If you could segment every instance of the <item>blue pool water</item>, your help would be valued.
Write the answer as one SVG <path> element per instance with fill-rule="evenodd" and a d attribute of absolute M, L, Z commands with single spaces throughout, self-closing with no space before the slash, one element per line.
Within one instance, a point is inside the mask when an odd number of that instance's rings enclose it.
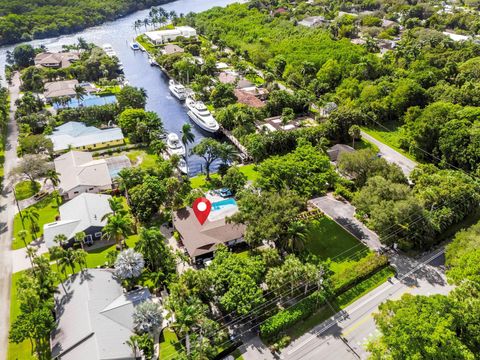
<path fill-rule="evenodd" d="M 116 103 L 116 99 L 115 95 L 102 96 L 94 95 L 89 95 L 84 97 L 84 98 L 80 103 L 81 105 L 85 107 L 99 105 L 103 105 L 112 103 Z M 74 98 L 72 98 L 67 104 L 65 107 L 70 108 L 75 108 L 79 106 L 79 105 L 78 101 Z M 64 107 L 58 104 L 54 104 L 54 108 L 57 109 L 62 108 Z"/>
<path fill-rule="evenodd" d="M 212 211 L 217 211 L 224 207 L 229 205 L 233 205 L 235 206 L 237 205 L 235 199 L 233 198 L 227 198 L 227 199 L 219 201 L 212 203 Z"/>

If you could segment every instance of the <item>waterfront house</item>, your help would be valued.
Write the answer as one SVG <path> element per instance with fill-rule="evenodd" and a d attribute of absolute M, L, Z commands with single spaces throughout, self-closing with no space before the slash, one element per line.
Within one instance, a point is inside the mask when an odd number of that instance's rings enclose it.
<path fill-rule="evenodd" d="M 197 38 L 197 33 L 195 29 L 191 27 L 187 26 L 178 26 L 173 29 L 159 30 L 146 32 L 145 35 L 151 43 L 155 45 L 159 45 L 173 41 L 175 41 L 178 37 L 191 38 Z"/>
<path fill-rule="evenodd" d="M 177 53 L 183 53 L 184 51 L 184 49 L 177 45 L 173 44 L 168 44 L 164 46 L 161 51 L 163 55 L 169 55 Z"/>
<path fill-rule="evenodd" d="M 173 223 L 175 230 L 179 233 L 181 241 L 185 247 L 190 257 L 195 261 L 211 257 L 217 245 L 222 244 L 230 246 L 243 242 L 243 235 L 245 231 L 245 225 L 226 222 L 226 218 L 239 210 L 233 197 L 226 199 L 217 199 L 218 201 L 211 200 L 212 204 L 212 209 L 206 222 L 201 226 L 195 215 L 192 208 L 188 207 L 178 210 L 173 213 Z"/>
<path fill-rule="evenodd" d="M 298 25 L 306 26 L 311 28 L 320 26 L 329 23 L 328 19 L 327 21 L 323 16 L 309 16 L 298 22 Z"/>
<path fill-rule="evenodd" d="M 132 348 L 126 343 L 134 333 L 133 315 L 137 306 L 142 303 L 151 299 L 151 295 L 148 289 L 142 288 L 125 293 L 119 281 L 110 269 L 89 269 L 71 276 L 63 283 L 59 285 L 55 293 L 55 308 L 56 326 L 51 335 L 51 358 L 55 360 L 75 360 L 86 359 L 90 360 L 137 359 L 141 358 L 139 354 L 134 354 Z"/>
<path fill-rule="evenodd" d="M 100 193 L 112 189 L 112 180 L 106 160 L 102 159 L 97 160 L 93 160 L 92 154 L 88 152 L 70 151 L 54 159 L 55 170 L 59 175 L 59 187 L 60 195 L 67 200 L 75 197 L 83 193 Z"/>
<path fill-rule="evenodd" d="M 47 102 L 52 101 L 52 99 L 62 97 L 73 97 L 76 95 L 75 88 L 76 86 L 80 85 L 84 88 L 87 93 L 93 93 L 99 90 L 88 83 L 83 84 L 79 84 L 78 80 L 74 79 L 72 80 L 67 80 L 51 82 L 44 83 L 44 97 Z"/>
<path fill-rule="evenodd" d="M 108 147 L 124 145 L 124 137 L 120 128 L 116 127 L 104 129 L 100 129 L 90 126 L 85 125 L 84 123 L 71 121 L 54 128 L 53 134 L 46 136 L 52 140 L 54 152 L 61 152 L 69 149 L 88 150 L 96 150 Z"/>
<path fill-rule="evenodd" d="M 103 228 L 106 224 L 107 220 L 102 218 L 107 214 L 112 213 L 109 204 L 110 195 L 89 193 L 84 193 L 65 203 L 59 207 L 60 219 L 51 223 L 44 224 L 44 237 L 45 245 L 49 248 L 57 245 L 54 240 L 56 235 L 62 234 L 66 236 L 69 243 L 73 243 L 75 235 L 79 232 L 85 232 L 86 236 L 85 241 L 88 244 L 92 244 L 94 240 L 100 240 Z"/>
<path fill-rule="evenodd" d="M 75 52 L 62 52 L 58 53 L 46 52 L 41 53 L 37 54 L 34 60 L 35 65 L 39 67 L 51 68 L 56 69 L 69 67 L 74 62 L 79 60 L 79 53 Z"/>

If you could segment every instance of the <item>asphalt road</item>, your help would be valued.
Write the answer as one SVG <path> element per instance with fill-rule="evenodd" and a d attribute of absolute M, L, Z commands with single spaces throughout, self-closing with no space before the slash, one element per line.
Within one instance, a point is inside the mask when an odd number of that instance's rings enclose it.
<path fill-rule="evenodd" d="M 447 294 L 451 288 L 447 283 L 445 278 L 442 264 L 443 256 L 443 248 L 427 255 L 419 261 L 399 255 L 392 256 L 392 265 L 396 267 L 398 272 L 397 278 L 383 284 L 358 300 L 328 320 L 313 329 L 295 341 L 282 351 L 280 358 L 285 360 L 314 359 L 366 359 L 368 355 L 365 349 L 365 344 L 378 335 L 372 315 L 377 311 L 380 304 L 389 299 L 397 299 L 406 293 L 427 295 L 434 294 Z"/>
<path fill-rule="evenodd" d="M 19 95 L 19 76 L 17 72 L 12 79 L 13 85 L 10 89 L 11 109 L 5 151 L 5 158 L 4 171 L 5 177 L 3 183 L 3 187 L 0 198 L 0 359 L 7 359 L 10 304 L 10 295 L 12 264 L 11 251 L 11 247 L 13 220 L 15 212 L 15 205 L 12 191 L 9 189 L 10 185 L 8 175 L 11 170 L 16 164 L 18 159 L 16 151 L 18 136 L 18 130 L 14 118 L 15 102 Z"/>
<path fill-rule="evenodd" d="M 408 177 L 417 164 L 416 162 L 408 158 L 385 144 L 377 140 L 368 134 L 362 131 L 361 134 L 364 139 L 374 144 L 379 148 L 379 152 L 382 157 L 389 162 L 397 164 L 402 170 L 407 177 Z"/>

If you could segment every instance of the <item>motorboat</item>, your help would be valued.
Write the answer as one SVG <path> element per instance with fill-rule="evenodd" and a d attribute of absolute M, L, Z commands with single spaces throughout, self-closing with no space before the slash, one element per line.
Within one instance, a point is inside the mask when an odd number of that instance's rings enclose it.
<path fill-rule="evenodd" d="M 152 57 L 149 57 L 149 60 L 148 60 L 151 66 L 157 66 L 159 65 L 156 60 Z"/>
<path fill-rule="evenodd" d="M 186 89 L 182 84 L 175 82 L 172 78 L 169 82 L 169 89 L 172 94 L 179 100 L 185 100 L 187 96 Z"/>
<path fill-rule="evenodd" d="M 167 141 L 166 142 L 167 146 L 167 150 L 170 155 L 173 155 L 184 156 L 186 152 L 184 146 L 180 140 L 177 134 L 173 133 L 169 133 L 167 137 Z"/>
<path fill-rule="evenodd" d="M 208 132 L 213 133 L 217 132 L 219 129 L 219 125 L 212 115 L 203 102 L 194 100 L 190 96 L 186 100 L 186 105 L 188 109 L 188 114 L 192 121 L 196 123 L 199 127 Z"/>
<path fill-rule="evenodd" d="M 135 51 L 140 50 L 140 47 L 138 43 L 136 42 L 131 42 L 130 44 L 130 48 Z"/>
<path fill-rule="evenodd" d="M 181 173 L 182 172 L 184 174 L 188 174 L 188 168 L 186 160 L 184 158 L 180 158 L 180 159 L 177 166 Z"/>

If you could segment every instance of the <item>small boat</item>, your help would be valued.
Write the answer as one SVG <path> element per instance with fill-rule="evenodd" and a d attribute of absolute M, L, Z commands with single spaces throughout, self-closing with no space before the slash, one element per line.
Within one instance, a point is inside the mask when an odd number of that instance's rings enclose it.
<path fill-rule="evenodd" d="M 177 166 L 181 173 L 182 172 L 184 174 L 188 174 L 188 168 L 186 160 L 184 158 L 180 158 L 179 162 Z"/>
<path fill-rule="evenodd" d="M 166 142 L 167 146 L 167 150 L 170 155 L 173 155 L 184 156 L 186 152 L 184 146 L 181 142 L 177 134 L 173 133 L 169 133 L 167 137 L 167 141 Z"/>
<path fill-rule="evenodd" d="M 140 50 L 140 47 L 138 43 L 136 42 L 131 42 L 130 44 L 130 48 L 135 51 Z"/>
<path fill-rule="evenodd" d="M 212 133 L 216 133 L 219 129 L 219 125 L 210 112 L 206 107 L 202 101 L 196 101 L 190 97 L 186 98 L 186 105 L 189 111 L 187 113 L 192 120 L 194 122 L 201 128 L 206 131 Z"/>
<path fill-rule="evenodd" d="M 158 66 L 158 64 L 156 60 L 152 57 L 149 57 L 149 60 L 148 60 L 151 66 Z"/>
<path fill-rule="evenodd" d="M 178 83 L 176 83 L 172 78 L 169 82 L 169 89 L 172 94 L 179 100 L 185 100 L 187 96 L 186 89 L 182 84 Z"/>

